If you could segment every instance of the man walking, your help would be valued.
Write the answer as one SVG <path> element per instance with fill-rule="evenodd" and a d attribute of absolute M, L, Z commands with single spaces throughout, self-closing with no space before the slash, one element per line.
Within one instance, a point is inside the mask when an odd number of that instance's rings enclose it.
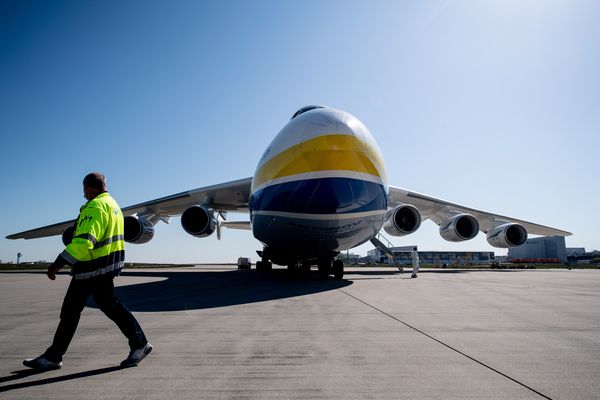
<path fill-rule="evenodd" d="M 124 265 L 124 220 L 120 207 L 107 191 L 105 176 L 97 172 L 88 174 L 83 181 L 84 196 L 88 201 L 81 209 L 75 224 L 75 228 L 72 240 L 65 249 L 48 268 L 47 275 L 51 280 L 55 280 L 55 274 L 65 265 L 70 265 L 72 278 L 61 309 L 60 320 L 51 346 L 39 357 L 22 361 L 25 366 L 40 370 L 58 369 L 62 367 L 62 359 L 74 335 L 83 309 L 89 296 L 93 297 L 100 310 L 116 324 L 129 341 L 130 352 L 127 358 L 121 362 L 121 366 L 128 367 L 135 366 L 149 354 L 153 348 L 146 338 L 142 329 L 133 315 L 119 300 L 115 292 L 113 280 L 115 276 L 119 275 Z"/>
<path fill-rule="evenodd" d="M 411 278 L 417 278 L 417 275 L 420 267 L 420 263 L 418 254 L 417 247 L 414 247 L 413 251 L 411 252 L 411 256 L 413 268 L 413 272 L 412 273 Z"/>

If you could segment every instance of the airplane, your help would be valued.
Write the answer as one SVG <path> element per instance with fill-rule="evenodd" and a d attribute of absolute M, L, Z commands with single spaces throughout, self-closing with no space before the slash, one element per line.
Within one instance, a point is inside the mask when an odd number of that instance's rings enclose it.
<path fill-rule="evenodd" d="M 498 249 L 522 245 L 530 234 L 549 236 L 570 236 L 570 232 L 475 209 L 390 185 L 383 156 L 373 136 L 361 121 L 347 112 L 323 106 L 311 105 L 298 110 L 276 136 L 263 153 L 252 177 L 191 190 L 122 208 L 125 219 L 125 241 L 137 244 L 150 242 L 154 235 L 154 226 L 161 221 L 168 223 L 171 216 L 180 216 L 183 229 L 190 235 L 201 238 L 216 234 L 220 240 L 222 227 L 252 230 L 254 237 L 263 244 L 263 250 L 257 252 L 262 259 L 255 264 L 258 271 L 271 270 L 273 263 L 291 268 L 317 266 L 321 277 L 343 279 L 344 269 L 342 261 L 333 259 L 341 252 L 376 238 L 382 228 L 389 235 L 402 236 L 414 233 L 424 220 L 430 219 L 439 226 L 439 233 L 446 241 L 457 242 L 473 239 L 480 231 L 486 234 L 488 243 Z M 31 239 L 62 234 L 63 243 L 68 244 L 73 234 L 75 220 L 71 220 L 7 236 L 8 239 Z M 226 221 L 227 212 L 249 213 L 249 221 Z"/>

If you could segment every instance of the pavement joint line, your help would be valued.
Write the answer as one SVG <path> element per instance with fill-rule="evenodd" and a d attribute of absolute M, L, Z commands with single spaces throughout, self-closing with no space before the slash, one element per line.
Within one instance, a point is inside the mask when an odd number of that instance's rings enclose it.
<path fill-rule="evenodd" d="M 542 397 L 549 400 L 553 400 L 552 398 L 538 391 L 518 380 L 494 368 L 459 350 L 423 331 L 386 312 L 375 306 L 349 293 L 342 289 L 337 289 L 348 296 L 377 311 L 415 331 L 429 338 L 455 352 L 506 378 Z"/>

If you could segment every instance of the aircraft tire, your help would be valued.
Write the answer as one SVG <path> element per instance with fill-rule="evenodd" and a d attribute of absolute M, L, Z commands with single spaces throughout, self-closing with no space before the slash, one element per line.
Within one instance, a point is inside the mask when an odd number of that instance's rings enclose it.
<path fill-rule="evenodd" d="M 269 261 L 257 261 L 256 264 L 256 270 L 259 272 L 271 271 L 272 269 L 272 263 Z"/>

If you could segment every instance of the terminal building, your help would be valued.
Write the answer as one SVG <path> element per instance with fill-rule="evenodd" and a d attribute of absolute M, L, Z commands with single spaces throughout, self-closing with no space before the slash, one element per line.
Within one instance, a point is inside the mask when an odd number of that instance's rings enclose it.
<path fill-rule="evenodd" d="M 521 246 L 509 248 L 508 253 L 508 261 L 513 262 L 528 262 L 533 263 L 537 262 L 542 263 L 563 263 L 567 262 L 567 251 L 565 243 L 565 238 L 561 236 L 554 236 L 550 237 L 541 237 L 529 239 Z"/>
<path fill-rule="evenodd" d="M 469 265 L 490 264 L 495 261 L 494 252 L 434 251 L 418 251 L 419 260 L 421 264 L 432 264 L 438 266 L 448 265 L 465 266 Z M 395 260 L 388 256 L 379 249 L 374 249 L 369 251 L 365 260 L 368 263 L 376 263 L 393 264 L 398 263 L 402 265 L 408 265 L 412 264 L 411 252 L 418 246 L 403 246 L 390 248 L 395 257 Z"/>

